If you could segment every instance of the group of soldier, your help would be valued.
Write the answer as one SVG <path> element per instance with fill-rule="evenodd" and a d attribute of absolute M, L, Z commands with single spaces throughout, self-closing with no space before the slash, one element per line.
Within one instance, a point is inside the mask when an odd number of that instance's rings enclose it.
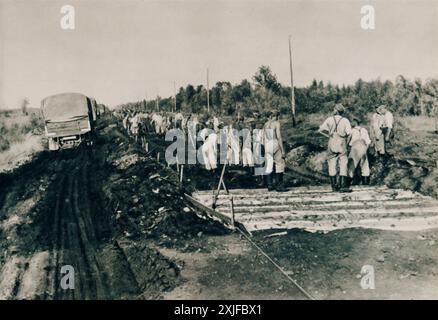
<path fill-rule="evenodd" d="M 218 146 L 226 145 L 226 154 L 225 158 L 227 165 L 247 167 L 254 175 L 263 177 L 261 183 L 265 185 L 269 191 L 286 191 L 284 184 L 285 158 L 286 153 L 284 148 L 278 111 L 269 111 L 262 114 L 255 114 L 251 117 L 245 119 L 238 114 L 234 117 L 220 118 L 218 114 L 202 114 L 175 112 L 144 112 L 126 111 L 120 115 L 124 127 L 147 151 L 148 147 L 146 133 L 152 133 L 164 137 L 169 130 L 176 129 L 182 130 L 188 145 L 192 146 L 192 150 L 199 150 L 206 170 L 215 172 L 222 160 Z M 376 154 L 385 158 L 387 149 L 387 144 L 391 139 L 393 131 L 393 115 L 382 105 L 377 106 L 371 119 L 370 132 L 365 127 L 361 118 L 355 117 L 350 120 L 345 116 L 345 107 L 341 104 L 336 104 L 332 114 L 320 125 L 319 132 L 328 138 L 327 162 L 329 175 L 333 191 L 340 192 L 349 192 L 350 183 L 356 171 L 360 171 L 362 183 L 367 186 L 370 182 L 370 167 L 368 159 L 368 153 L 370 146 L 375 150 Z"/>
<path fill-rule="evenodd" d="M 364 120 L 357 117 L 352 118 L 351 122 L 344 116 L 345 112 L 345 107 L 341 104 L 336 104 L 332 115 L 325 120 L 319 128 L 319 132 L 328 137 L 327 161 L 330 180 L 333 191 L 350 192 L 349 186 L 357 168 L 359 167 L 363 186 L 370 184 L 370 167 L 368 159 L 369 148 L 373 148 L 377 156 L 387 159 L 387 145 L 392 139 L 394 119 L 392 113 L 383 105 L 376 106 L 374 115 L 372 115 L 370 128 L 371 136 L 363 124 Z"/>
<path fill-rule="evenodd" d="M 222 145 L 226 145 L 225 160 L 228 166 L 242 166 L 248 169 L 251 173 L 260 177 L 260 184 L 266 185 L 269 190 L 285 191 L 284 183 L 285 157 L 285 152 L 281 135 L 280 124 L 278 117 L 278 112 L 267 112 L 263 114 L 255 114 L 251 117 L 245 118 L 239 114 L 234 117 L 221 117 L 215 113 L 211 115 L 190 113 L 172 112 L 139 112 L 126 110 L 118 115 L 124 127 L 147 151 L 148 147 L 146 133 L 151 133 L 163 137 L 172 129 L 181 129 L 184 133 L 188 144 L 195 150 L 199 149 L 202 156 L 202 163 L 208 171 L 216 171 L 219 163 L 224 163 L 220 153 Z"/>

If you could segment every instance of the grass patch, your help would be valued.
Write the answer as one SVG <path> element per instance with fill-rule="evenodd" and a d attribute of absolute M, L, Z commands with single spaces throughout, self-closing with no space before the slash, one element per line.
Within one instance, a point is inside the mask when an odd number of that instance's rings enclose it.
<path fill-rule="evenodd" d="M 44 125 L 43 120 L 38 109 L 36 109 L 22 115 L 21 111 L 15 110 L 0 111 L 0 153 L 10 149 L 12 145 L 24 142 L 28 134 L 40 135 L 43 131 Z"/>

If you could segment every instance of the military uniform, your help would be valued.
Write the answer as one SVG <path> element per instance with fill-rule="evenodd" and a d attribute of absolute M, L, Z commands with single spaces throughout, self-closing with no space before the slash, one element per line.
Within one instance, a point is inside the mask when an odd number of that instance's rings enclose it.
<path fill-rule="evenodd" d="M 347 176 L 348 159 L 347 154 L 347 138 L 351 133 L 352 129 L 349 120 L 339 115 L 335 115 L 326 119 L 320 127 L 320 131 L 325 131 L 329 132 L 328 155 L 328 160 L 327 158 L 329 172 L 329 176 L 336 176 L 337 172 L 337 167 L 339 164 L 339 176 Z"/>
<path fill-rule="evenodd" d="M 351 159 L 352 163 L 349 174 L 352 179 L 354 174 L 355 169 L 359 166 L 361 171 L 361 175 L 363 179 L 364 184 L 368 184 L 369 182 L 367 178 L 370 176 L 370 170 L 368 158 L 367 153 L 368 148 L 371 143 L 367 129 L 360 126 L 355 126 L 352 130 L 350 142 L 349 144 L 351 148 L 349 156 L 349 159 Z"/>

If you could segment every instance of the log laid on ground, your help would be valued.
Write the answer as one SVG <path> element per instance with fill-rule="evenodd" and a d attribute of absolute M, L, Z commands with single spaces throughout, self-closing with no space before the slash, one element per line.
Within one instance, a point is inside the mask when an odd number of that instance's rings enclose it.
<path fill-rule="evenodd" d="M 264 238 L 270 238 L 280 236 L 287 235 L 287 231 L 283 231 L 285 232 L 280 232 L 274 233 L 264 236 Z"/>
<path fill-rule="evenodd" d="M 403 230 L 410 230 L 408 221 L 412 221 L 412 229 L 430 228 L 438 224 L 438 200 L 409 190 L 391 189 L 386 187 L 366 186 L 364 187 L 354 187 L 352 193 L 343 193 L 333 192 L 327 187 L 309 187 L 293 188 L 284 193 L 274 192 L 269 192 L 265 189 L 245 189 L 229 190 L 229 195 L 218 195 L 216 203 L 216 211 L 230 218 L 234 216 L 235 221 L 244 225 L 248 231 L 274 229 L 303 228 L 307 230 L 331 230 L 343 227 L 366 227 L 382 229 L 391 229 L 393 225 Z M 194 197 L 206 207 L 212 206 L 214 195 L 207 191 L 194 193 Z M 231 196 L 233 200 L 233 207 L 229 208 Z"/>

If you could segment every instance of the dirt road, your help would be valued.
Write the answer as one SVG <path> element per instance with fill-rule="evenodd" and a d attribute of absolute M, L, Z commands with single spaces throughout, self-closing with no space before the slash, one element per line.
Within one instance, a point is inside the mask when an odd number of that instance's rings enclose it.
<path fill-rule="evenodd" d="M 108 217 L 101 205 L 101 200 L 97 191 L 99 184 L 92 170 L 92 155 L 90 150 L 81 148 L 64 154 L 55 159 L 53 155 L 47 154 L 41 155 L 41 159 L 22 172 L 21 176 L 12 182 L 13 186 L 10 192 L 6 193 L 1 213 L 8 215 L 3 221 L 3 227 L 10 232 L 4 242 L 6 253 L 3 263 L 3 276 L 1 280 L 1 298 L 105 299 L 119 297 L 121 293 L 139 294 L 138 286 L 123 251 L 116 244 L 109 241 L 110 229 Z M 65 265 L 72 265 L 75 271 L 75 290 L 65 290 L 60 287 L 61 269 Z M 123 272 L 116 272 L 124 265 Z M 115 266 L 107 265 L 109 261 L 113 262 Z"/>

